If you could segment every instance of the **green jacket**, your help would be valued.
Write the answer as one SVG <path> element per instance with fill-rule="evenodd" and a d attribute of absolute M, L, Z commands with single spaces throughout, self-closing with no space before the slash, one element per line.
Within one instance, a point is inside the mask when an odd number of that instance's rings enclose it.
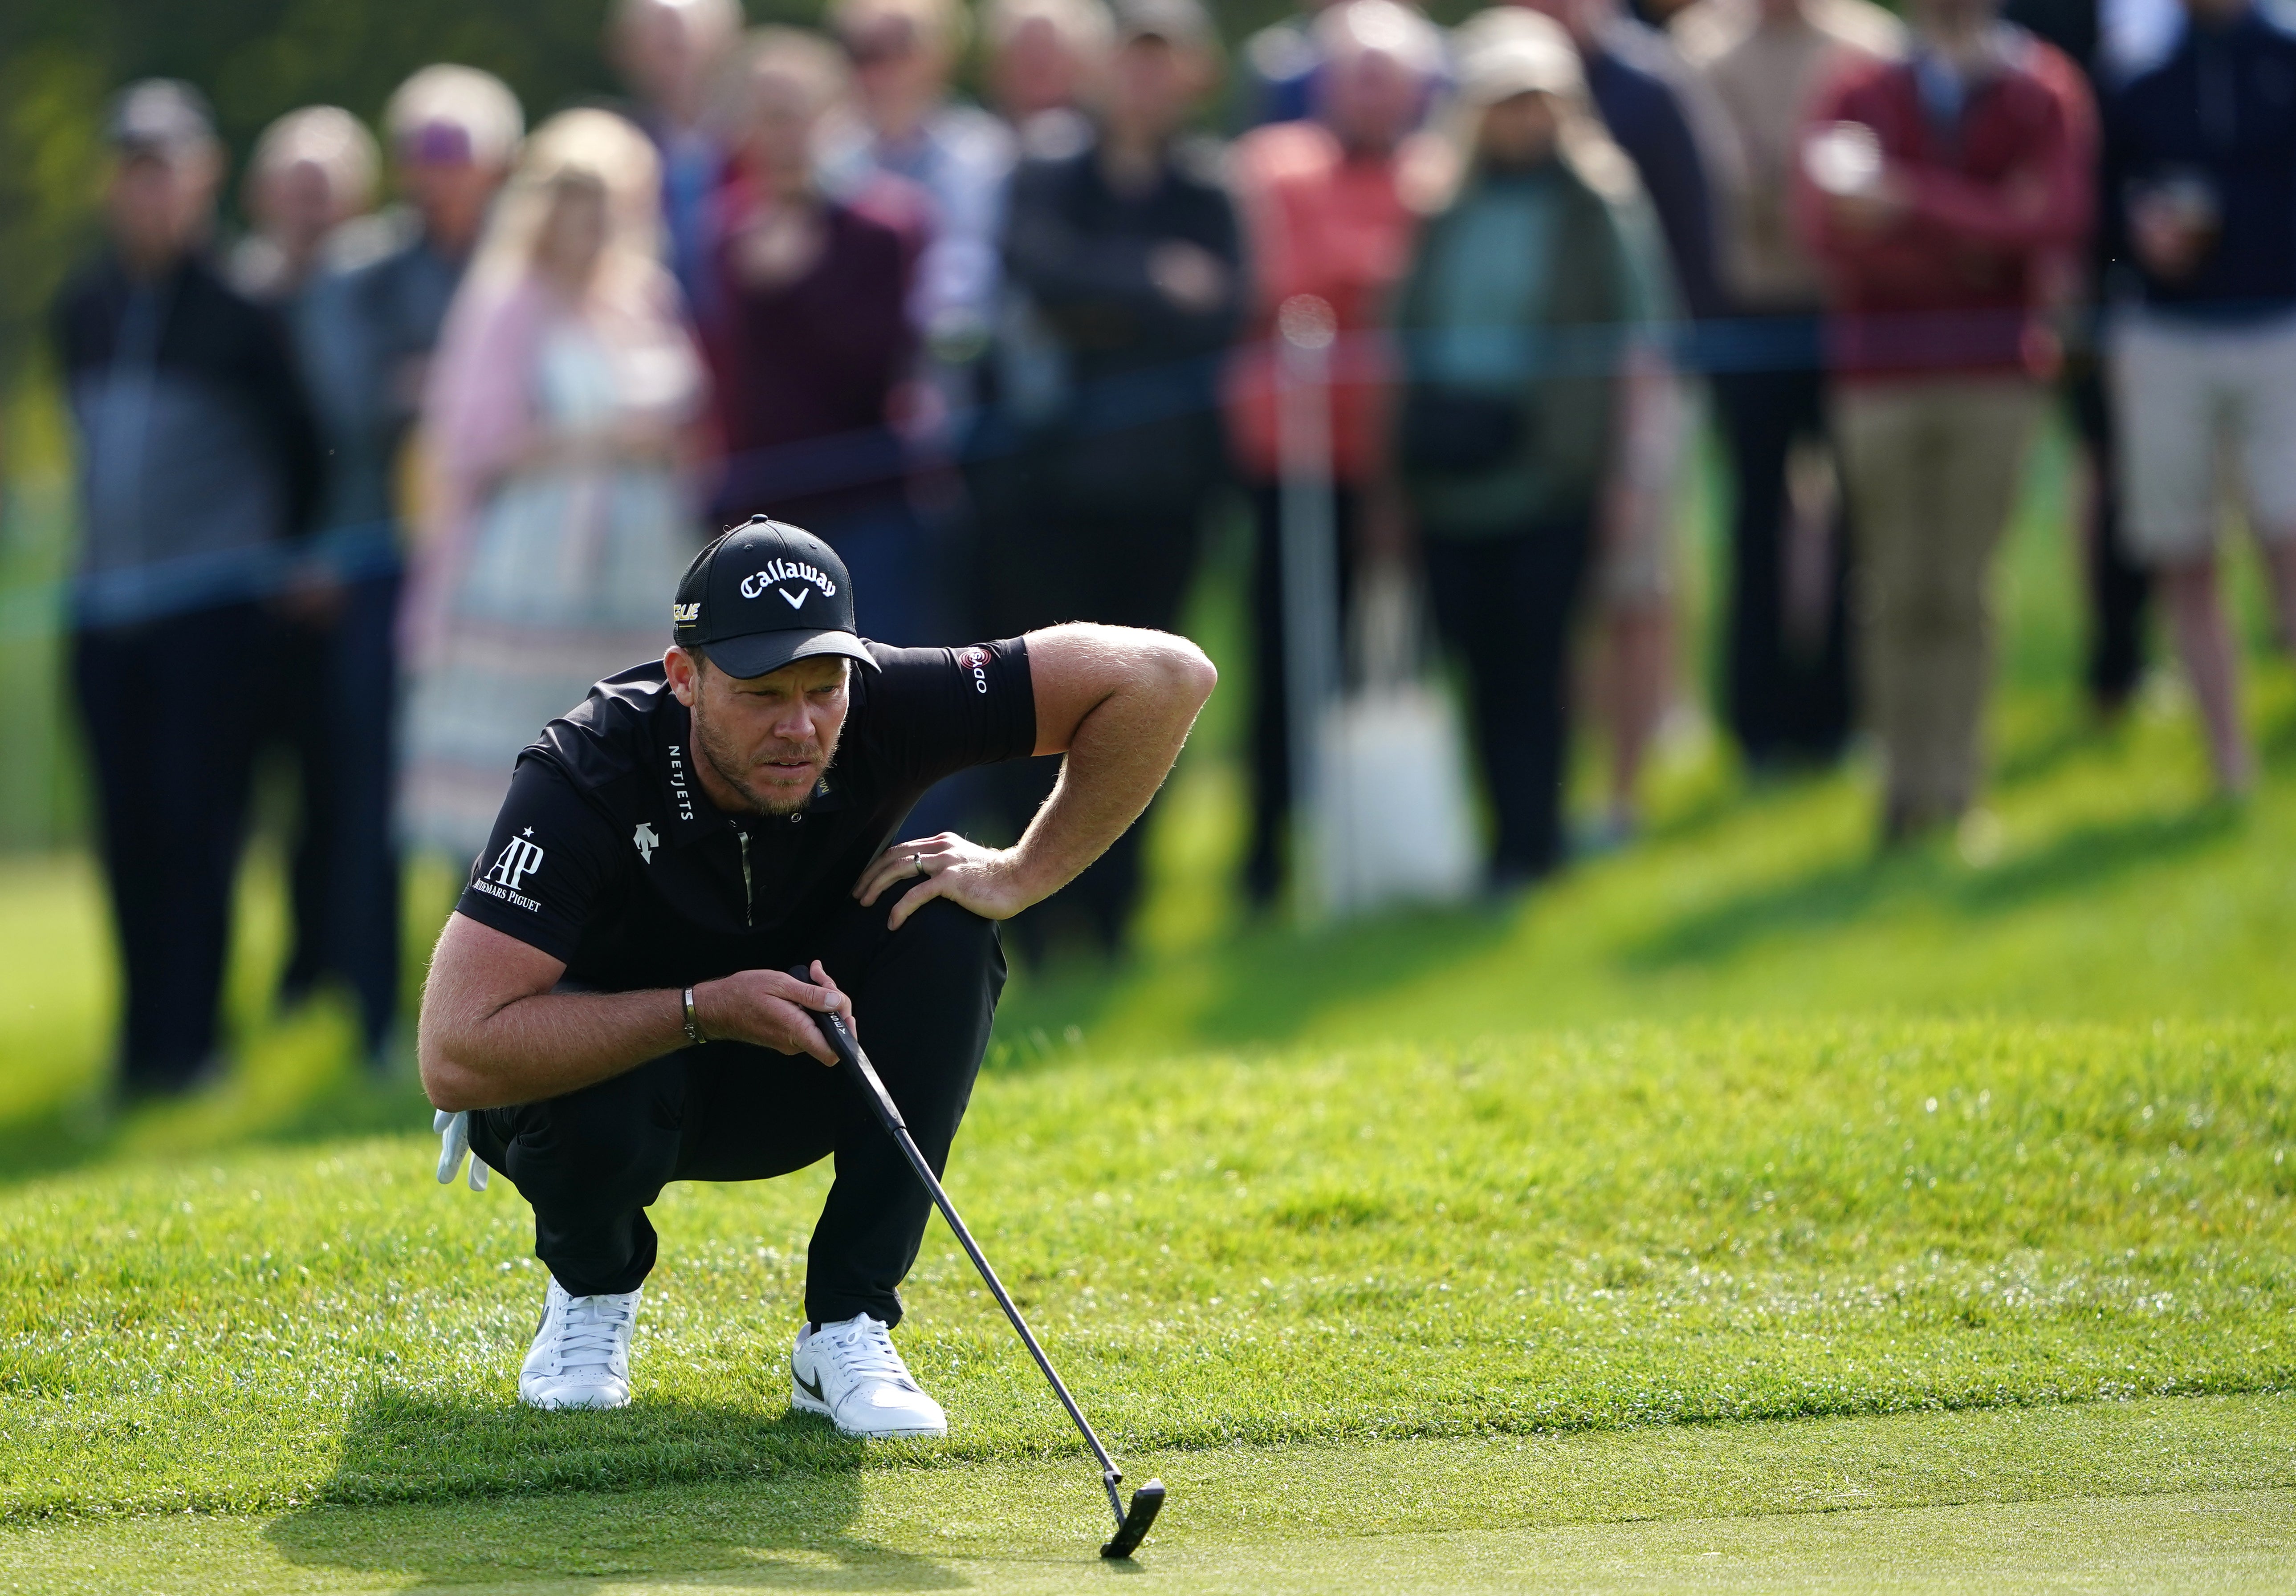
<path fill-rule="evenodd" d="M 1441 537 L 1487 537 L 1592 512 L 1612 453 L 1618 365 L 1634 323 L 1652 310 L 1636 276 L 1631 217 L 1558 160 L 1529 172 L 1474 172 L 1451 206 L 1426 225 L 1398 304 L 1397 321 L 1406 383 L 1515 397 L 1525 419 L 1520 439 L 1510 455 L 1473 473 L 1405 470 L 1405 487 L 1424 532 Z"/>

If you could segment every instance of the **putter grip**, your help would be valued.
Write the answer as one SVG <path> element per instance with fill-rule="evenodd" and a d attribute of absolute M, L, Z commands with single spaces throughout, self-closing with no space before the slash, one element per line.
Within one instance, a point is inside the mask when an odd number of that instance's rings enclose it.
<path fill-rule="evenodd" d="M 906 1130 L 906 1123 L 840 1013 L 834 1011 L 808 1011 L 832 1051 L 852 1072 L 889 1129 Z M 815 983 L 808 966 L 800 964 L 785 971 L 793 978 L 811 986 Z"/>

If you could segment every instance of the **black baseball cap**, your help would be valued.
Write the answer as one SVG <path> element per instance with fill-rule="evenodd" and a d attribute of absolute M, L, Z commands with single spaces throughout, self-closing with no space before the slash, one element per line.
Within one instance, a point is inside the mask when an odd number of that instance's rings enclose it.
<path fill-rule="evenodd" d="M 840 655 L 876 669 L 876 665 L 857 632 L 850 578 L 843 562 L 827 542 L 800 528 L 760 516 L 720 536 L 698 554 L 679 582 L 674 610 L 674 641 L 680 646 L 700 646 L 725 673 L 742 680 L 761 676 L 799 659 L 822 655 Z"/>

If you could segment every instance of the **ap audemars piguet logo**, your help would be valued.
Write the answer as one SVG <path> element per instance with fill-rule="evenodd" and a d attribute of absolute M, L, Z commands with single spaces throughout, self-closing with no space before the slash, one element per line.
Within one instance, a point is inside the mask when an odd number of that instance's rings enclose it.
<path fill-rule="evenodd" d="M 532 840 L 534 831 L 530 825 L 509 840 L 492 865 L 471 882 L 471 888 L 529 913 L 538 913 L 542 904 L 519 890 L 526 878 L 541 870 L 545 851 Z"/>
<path fill-rule="evenodd" d="M 525 877 L 540 870 L 545 855 L 544 850 L 531 841 L 532 827 L 528 827 L 521 837 L 511 839 L 484 877 L 512 891 L 521 887 Z"/>

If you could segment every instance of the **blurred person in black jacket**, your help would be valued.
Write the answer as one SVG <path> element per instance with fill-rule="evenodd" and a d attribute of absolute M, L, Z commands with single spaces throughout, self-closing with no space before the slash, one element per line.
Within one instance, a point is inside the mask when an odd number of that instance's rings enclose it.
<path fill-rule="evenodd" d="M 2096 335 L 2099 283 L 2110 263 L 2112 232 L 2108 225 L 2095 233 L 2095 248 L 2080 275 L 2079 298 L 2072 307 L 2058 385 L 2084 458 L 2079 524 L 2089 628 L 2083 680 L 2097 713 L 2110 718 L 2123 708 L 2142 679 L 2151 585 L 2147 569 L 2132 551 L 2123 525 L 2115 419 L 2107 394 Z M 2174 12 L 2174 0 L 2122 8 L 2121 27 L 2108 29 L 2103 0 L 2005 0 L 2002 17 L 2056 46 L 2082 69 L 2101 104 L 2175 36 L 2145 12 Z M 2100 187 L 2097 215 L 2110 221 L 2120 197 Z"/>
<path fill-rule="evenodd" d="M 279 686 L 303 769 L 303 824 L 291 869 L 295 935 L 281 981 L 282 1005 L 296 1003 L 325 978 L 340 978 L 357 997 L 364 1046 L 371 1065 L 384 1066 L 398 1011 L 401 948 L 400 863 L 394 833 L 398 664 L 395 634 L 400 601 L 406 443 L 446 311 L 523 132 L 523 114 L 512 91 L 488 72 L 439 64 L 418 70 L 396 90 L 383 115 L 394 182 L 405 203 L 348 222 L 330 233 L 293 301 L 291 331 L 328 458 L 312 567 L 324 576 L 296 618 L 304 652 Z M 328 127 L 303 124 L 327 154 Z M 305 167 L 308 145 L 295 150 L 289 173 Z M 261 151 L 250 184 L 264 184 Z"/>
<path fill-rule="evenodd" d="M 360 769 L 344 755 L 392 712 L 388 693 L 368 702 L 345 701 L 338 686 L 361 627 L 359 571 L 327 537 L 311 544 L 282 596 L 266 737 L 291 759 L 297 776 L 299 810 L 291 871 L 291 942 L 278 988 L 282 1009 L 306 1000 L 325 975 L 340 972 L 362 999 L 369 1056 L 377 1057 L 396 1008 L 397 878 L 388 868 L 387 762 Z M 283 317 L 324 435 L 328 430 L 316 400 L 329 377 L 323 362 L 340 309 L 329 258 L 344 225 L 373 205 L 381 154 L 365 126 L 340 106 L 308 106 L 281 116 L 259 138 L 242 184 L 242 205 L 256 229 L 230 252 L 229 271 L 235 286 Z M 367 969 L 376 959 L 355 956 L 387 933 L 391 942 L 376 982 Z M 324 506 L 333 498 L 334 439 L 331 436 Z M 372 619 L 375 630 L 387 631 L 391 613 L 386 603 Z M 388 877 L 374 892 L 378 850 Z M 336 520 L 323 511 L 318 526 L 335 534 Z M 354 818 L 370 811 L 375 823 L 362 831 Z M 361 780 L 378 790 L 357 791 Z"/>
<path fill-rule="evenodd" d="M 974 487 L 984 526 L 979 614 L 992 634 L 1007 635 L 1070 619 L 1171 630 L 1195 567 L 1204 511 L 1225 474 L 1225 447 L 1214 399 L 1220 360 L 1235 330 L 1240 303 L 1240 233 L 1216 148 L 1183 135 L 1184 124 L 1215 80 L 1211 24 L 1196 0 L 1136 0 L 1115 7 L 1117 39 L 1095 122 L 1080 150 L 1025 160 L 1013 177 L 1004 241 L 1004 267 L 1016 302 L 1005 317 L 994 408 L 975 448 Z M 1138 892 L 1140 827 L 1135 826 L 1066 895 L 1102 948 L 1116 950 Z M 1048 792 L 1054 771 L 1046 760 L 1007 766 L 1006 815 L 1016 831 Z M 1041 951 L 1046 931 L 1025 917 L 1017 923 L 1024 951 Z"/>
<path fill-rule="evenodd" d="M 219 1001 L 249 781 L 276 641 L 269 603 L 316 508 L 321 462 L 316 433 L 281 321 L 228 282 L 208 250 L 223 159 L 203 99 L 186 84 L 147 79 L 121 93 L 106 130 L 113 158 L 104 194 L 111 247 L 66 286 L 56 308 L 58 342 L 80 446 L 82 540 L 74 601 L 75 677 L 94 769 L 103 855 L 121 950 L 126 1002 L 121 1083 L 129 1093 L 175 1092 L 197 1084 L 217 1063 Z"/>
<path fill-rule="evenodd" d="M 2126 547 L 2153 575 L 2165 619 L 2196 700 L 2220 791 L 2244 796 L 2256 780 L 2256 753 L 2242 712 L 2238 639 L 2221 589 L 2219 549 L 2228 507 L 2239 505 L 2258 544 L 2284 649 L 2296 637 L 2296 32 L 2276 9 L 2248 0 L 2185 0 L 2186 25 L 2163 60 L 2124 81 L 2104 103 L 2103 183 L 2109 309 L 2106 364 Z"/>

